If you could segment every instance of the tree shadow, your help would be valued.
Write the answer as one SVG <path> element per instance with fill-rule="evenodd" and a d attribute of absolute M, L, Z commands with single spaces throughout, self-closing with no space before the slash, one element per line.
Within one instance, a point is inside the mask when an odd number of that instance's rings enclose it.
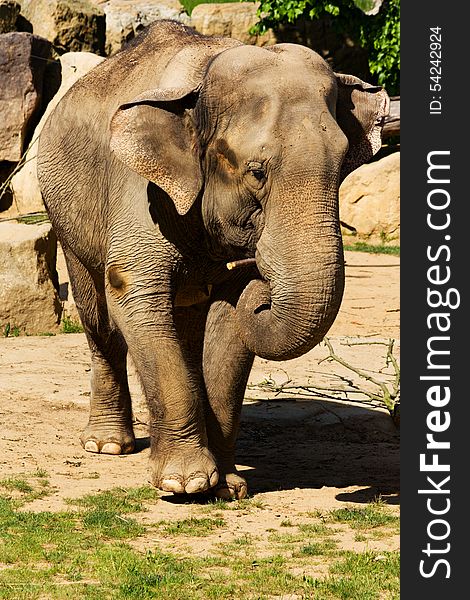
<path fill-rule="evenodd" d="M 288 402 L 280 396 L 275 402 L 266 400 L 243 406 L 241 429 L 238 442 L 237 464 L 249 467 L 244 472 L 251 493 L 300 488 L 320 488 L 324 486 L 342 488 L 357 486 L 365 489 L 340 492 L 337 497 L 340 501 L 367 502 L 379 496 L 391 503 L 395 502 L 399 489 L 400 476 L 399 465 L 399 434 L 388 413 L 362 405 L 335 401 L 301 398 L 293 403 L 291 397 Z"/>

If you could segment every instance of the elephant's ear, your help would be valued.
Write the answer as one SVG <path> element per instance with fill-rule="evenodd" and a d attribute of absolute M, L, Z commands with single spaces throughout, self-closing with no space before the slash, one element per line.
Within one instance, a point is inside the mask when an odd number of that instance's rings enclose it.
<path fill-rule="evenodd" d="M 341 180 L 362 164 L 370 160 L 381 147 L 381 133 L 385 118 L 388 114 L 390 102 L 387 92 L 381 87 L 370 85 L 351 75 L 336 74 L 338 89 L 338 96 L 336 110 L 337 121 L 349 140 L 349 148 L 344 160 L 341 175 Z"/>
<path fill-rule="evenodd" d="M 140 95 L 133 100 L 119 107 L 111 121 L 111 147 L 118 159 L 140 175 L 155 183 L 171 197 L 179 214 L 184 214 L 189 210 L 200 191 L 203 183 L 194 134 L 187 110 L 193 107 L 197 98 L 197 89 L 179 88 L 172 87 L 150 90 Z"/>

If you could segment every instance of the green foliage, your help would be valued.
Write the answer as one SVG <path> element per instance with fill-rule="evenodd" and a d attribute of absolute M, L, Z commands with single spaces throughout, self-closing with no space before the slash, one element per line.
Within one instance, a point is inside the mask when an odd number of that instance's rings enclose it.
<path fill-rule="evenodd" d="M 49 218 L 47 212 L 43 211 L 39 211 L 41 212 L 32 213 L 18 217 L 16 220 L 18 223 L 27 224 L 32 224 L 32 225 L 44 223 L 49 222 Z"/>
<path fill-rule="evenodd" d="M 387 254 L 396 256 L 400 256 L 400 246 L 371 245 L 364 242 L 356 242 L 352 244 L 344 243 L 344 250 L 352 251 L 356 251 L 369 253 L 376 254 Z"/>
<path fill-rule="evenodd" d="M 16 326 L 11 326 L 11 325 L 10 321 L 4 326 L 3 331 L 3 336 L 6 337 L 18 337 L 20 334 L 20 328 Z"/>
<path fill-rule="evenodd" d="M 369 9 L 372 5 L 371 0 L 261 0 L 258 15 L 260 19 L 253 31 L 261 33 L 272 27 L 285 23 L 293 23 L 300 17 L 315 19 L 327 17 L 332 17 L 332 26 L 339 33 L 346 34 L 357 43 L 367 50 L 370 70 L 375 77 L 378 84 L 384 86 L 391 95 L 399 94 L 400 50 L 400 0 L 385 0 L 378 14 L 373 16 L 366 15 L 363 11 Z"/>
<path fill-rule="evenodd" d="M 244 1 L 253 1 L 251 0 L 180 0 L 180 2 L 184 8 L 188 15 L 191 15 L 193 10 L 197 5 L 201 4 L 224 3 L 230 3 Z"/>
<path fill-rule="evenodd" d="M 75 321 L 70 317 L 66 316 L 64 316 L 62 320 L 62 333 L 83 333 L 83 330 L 84 331 L 82 326 L 79 322 Z"/>

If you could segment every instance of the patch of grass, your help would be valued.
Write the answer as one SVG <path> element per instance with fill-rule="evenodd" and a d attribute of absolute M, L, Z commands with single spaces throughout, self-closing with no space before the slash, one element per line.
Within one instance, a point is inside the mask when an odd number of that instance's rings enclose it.
<path fill-rule="evenodd" d="M 19 337 L 19 336 L 21 332 L 19 327 L 15 325 L 12 326 L 10 322 L 9 322 L 4 325 L 3 330 L 3 337 Z"/>
<path fill-rule="evenodd" d="M 389 246 L 381 244 L 375 245 L 369 244 L 365 242 L 356 242 L 352 244 L 344 244 L 344 250 L 353 251 L 365 252 L 370 253 L 381 254 L 385 254 L 397 256 L 400 256 L 400 246 Z"/>
<path fill-rule="evenodd" d="M 80 322 L 74 320 L 68 316 L 64 316 L 62 320 L 62 325 L 61 329 L 62 333 L 83 333 L 83 328 Z"/>
<path fill-rule="evenodd" d="M 16 506 L 22 506 L 27 503 L 32 501 L 52 494 L 54 490 L 50 486 L 49 482 L 46 478 L 48 473 L 42 470 L 38 470 L 30 474 L 25 474 L 17 475 L 4 479 L 0 481 L 0 497 L 5 499 L 14 501 Z"/>
<path fill-rule="evenodd" d="M 281 521 L 280 526 L 283 527 L 293 527 L 293 523 L 288 519 L 286 520 Z"/>
<path fill-rule="evenodd" d="M 326 555 L 330 554 L 332 550 L 336 548 L 337 544 L 334 540 L 328 539 L 321 542 L 314 542 L 302 547 L 299 551 L 300 555 L 315 556 L 322 555 Z"/>
<path fill-rule="evenodd" d="M 191 518 L 175 521 L 161 521 L 156 525 L 162 529 L 165 534 L 170 535 L 180 535 L 196 537 L 202 537 L 208 535 L 216 529 L 225 525 L 224 519 L 220 518 L 199 518 L 191 517 Z"/>
<path fill-rule="evenodd" d="M 147 510 L 145 503 L 154 502 L 158 499 L 158 493 L 156 489 L 150 486 L 141 486 L 143 487 L 129 489 L 123 488 L 116 488 L 104 491 L 97 494 L 89 494 L 77 499 L 67 499 L 66 502 L 72 504 L 96 511 L 102 511 L 120 513 L 142 512 Z"/>
<path fill-rule="evenodd" d="M 333 535 L 334 531 L 323 523 L 315 523 L 311 524 L 300 524 L 298 527 L 301 532 L 306 534 L 320 536 L 326 536 Z"/>
<path fill-rule="evenodd" d="M 145 527 L 138 523 L 133 519 L 123 516 L 116 511 L 102 509 L 88 510 L 84 515 L 82 521 L 83 527 L 91 531 L 102 538 L 109 539 L 120 539 L 136 537 L 144 533 Z"/>
<path fill-rule="evenodd" d="M 41 478 L 45 478 L 49 476 L 48 472 L 45 469 L 41 468 L 37 468 L 35 472 L 32 473 L 33 478 L 34 477 Z"/>
<path fill-rule="evenodd" d="M 257 509 L 261 509 L 266 508 L 262 500 L 252 497 L 246 498 L 228 503 L 227 508 L 230 510 L 244 510 Z"/>
<path fill-rule="evenodd" d="M 331 576 L 322 581 L 314 580 L 312 587 L 316 590 L 315 600 L 320 600 L 334 598 L 353 600 L 377 600 L 377 598 L 387 598 L 387 600 L 399 600 L 399 553 L 391 552 L 381 555 L 375 552 L 356 553 L 352 552 L 343 552 L 341 558 L 330 568 Z"/>
<path fill-rule="evenodd" d="M 25 495 L 30 494 L 35 490 L 28 482 L 23 479 L 19 477 L 13 477 L 9 478 L 0 481 L 0 485 L 4 488 L 8 490 L 12 490 L 17 491 Z"/>
<path fill-rule="evenodd" d="M 352 528 L 361 530 L 385 526 L 398 526 L 399 518 L 389 513 L 385 507 L 378 503 L 370 503 L 363 508 L 353 507 L 349 507 L 337 509 L 329 513 L 330 519 L 334 522 L 347 524 Z"/>
<path fill-rule="evenodd" d="M 399 588 L 399 553 L 390 553 L 382 558 L 374 553 L 353 554 L 357 560 L 352 561 L 347 558 L 340 559 L 332 568 L 333 573 L 322 579 L 304 576 L 306 587 L 306 598 L 313 598 L 317 600 L 375 600 L 379 598 L 389 600 L 399 600 L 400 595 Z"/>
<path fill-rule="evenodd" d="M 264 503 L 259 499 L 250 497 L 239 500 L 226 500 L 215 498 L 210 500 L 204 505 L 200 507 L 201 512 L 211 512 L 215 510 L 249 511 L 253 509 L 264 509 Z"/>
<path fill-rule="evenodd" d="M 237 556 L 241 553 L 246 557 L 254 547 L 253 543 L 257 538 L 248 533 L 244 533 L 243 535 L 234 539 L 230 542 L 224 542 L 219 545 L 220 551 L 222 555 L 231 558 Z"/>

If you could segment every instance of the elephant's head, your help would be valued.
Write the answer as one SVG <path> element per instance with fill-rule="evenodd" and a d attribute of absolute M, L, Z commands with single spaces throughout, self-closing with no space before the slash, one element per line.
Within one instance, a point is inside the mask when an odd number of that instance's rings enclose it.
<path fill-rule="evenodd" d="M 380 147 L 382 121 L 388 110 L 388 96 L 382 88 L 371 86 L 352 76 L 335 74 L 318 54 L 302 46 L 283 43 L 266 49 L 234 43 L 230 47 L 206 46 L 188 53 L 188 61 L 177 56 L 169 66 L 158 88 L 145 93 L 120 107 L 113 119 L 111 146 L 121 161 L 160 187 L 172 198 L 179 213 L 184 215 L 200 197 L 203 221 L 219 257 L 228 260 L 254 255 L 262 280 L 252 280 L 240 296 L 235 312 L 243 342 L 256 354 L 267 359 L 282 360 L 299 356 L 309 350 L 323 338 L 333 322 L 341 303 L 344 281 L 344 268 L 338 210 L 338 190 L 341 180 L 351 171 L 370 158 Z"/>

